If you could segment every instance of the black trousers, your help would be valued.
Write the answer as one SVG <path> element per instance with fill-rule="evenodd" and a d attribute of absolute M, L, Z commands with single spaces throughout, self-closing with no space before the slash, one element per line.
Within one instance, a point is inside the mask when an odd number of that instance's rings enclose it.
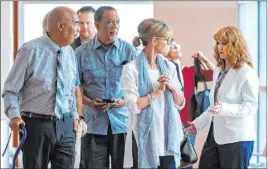
<path fill-rule="evenodd" d="M 97 168 L 108 169 L 110 161 L 109 160 L 109 156 L 111 156 L 111 165 L 112 169 L 123 169 L 124 153 L 126 133 L 121 134 L 117 134 L 113 135 L 112 132 L 111 127 L 109 124 L 108 130 L 108 134 L 106 135 L 87 134 L 83 137 L 82 138 L 81 154 L 80 169 Z"/>
<path fill-rule="evenodd" d="M 169 155 L 167 156 L 161 156 L 159 157 L 160 161 L 160 167 L 159 165 L 158 169 L 175 169 L 176 167 L 176 163 L 174 157 L 175 156 Z M 132 169 L 138 169 L 138 149 L 134 134 L 132 132 L 132 153 L 133 161 L 133 165 Z"/>
<path fill-rule="evenodd" d="M 70 117 L 64 117 L 63 119 L 53 120 L 46 120 L 34 118 L 26 117 L 23 116 L 22 118 L 25 122 L 25 126 L 27 131 L 27 137 L 23 147 L 23 167 L 27 169 L 48 169 L 48 163 L 51 162 L 51 169 L 59 169 L 74 168 L 74 156 L 75 134 L 73 128 L 73 119 Z"/>
<path fill-rule="evenodd" d="M 214 139 L 213 128 L 213 123 L 211 123 L 211 124 L 207 139 L 203 147 L 198 168 L 201 169 L 215 169 L 219 168 L 226 169 L 237 169 L 248 168 L 250 159 L 253 151 L 253 147 L 254 143 L 253 141 L 246 141 L 220 145 L 217 144 Z"/>

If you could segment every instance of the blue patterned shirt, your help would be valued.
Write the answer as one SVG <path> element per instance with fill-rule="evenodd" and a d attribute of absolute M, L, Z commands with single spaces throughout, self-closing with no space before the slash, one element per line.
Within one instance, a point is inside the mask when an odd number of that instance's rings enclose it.
<path fill-rule="evenodd" d="M 78 65 L 79 76 L 81 81 L 81 85 L 84 95 L 91 99 L 99 98 L 102 99 L 115 99 L 119 98 L 123 99 L 124 94 L 122 89 L 120 85 L 120 80 L 123 66 L 127 63 L 133 60 L 136 56 L 136 50 L 133 46 L 128 43 L 117 38 L 109 50 L 107 51 L 99 41 L 96 35 L 92 40 L 76 49 L 75 53 L 77 57 Z M 88 127 L 88 133 L 94 134 L 107 135 L 108 127 L 109 123 L 110 123 L 113 134 L 123 133 L 127 133 L 127 128 L 128 112 L 127 107 L 115 108 L 110 108 L 105 112 L 99 110 L 93 107 L 89 107 L 84 104 L 84 111 L 85 121 Z"/>
<path fill-rule="evenodd" d="M 63 68 L 64 72 L 64 100 L 67 100 L 63 107 L 64 113 L 71 113 L 72 118 L 78 118 L 78 114 L 76 108 L 75 86 L 81 85 L 80 84 L 77 68 L 76 59 L 73 49 L 69 46 L 61 48 L 48 37 L 47 34 L 41 37 L 24 44 L 19 50 L 12 68 L 4 85 L 4 89 L 3 93 L 5 112 L 7 116 L 11 119 L 15 117 L 20 117 L 20 112 L 29 112 L 47 115 L 55 115 L 55 105 L 57 86 L 57 59 L 58 55 L 57 51 L 61 49 L 64 60 Z"/>

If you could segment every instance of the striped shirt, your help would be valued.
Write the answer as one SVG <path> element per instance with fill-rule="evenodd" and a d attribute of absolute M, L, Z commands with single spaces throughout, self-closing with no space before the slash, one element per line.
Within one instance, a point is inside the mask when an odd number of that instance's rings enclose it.
<path fill-rule="evenodd" d="M 5 114 L 11 119 L 15 117 L 20 117 L 20 112 L 29 112 L 46 115 L 55 115 L 55 105 L 57 86 L 57 58 L 59 49 L 62 49 L 64 60 L 63 68 L 64 72 L 64 100 L 67 100 L 67 104 L 64 104 L 63 110 L 66 110 L 61 113 L 71 113 L 72 118 L 78 118 L 78 114 L 76 110 L 75 86 L 80 84 L 79 78 L 77 70 L 76 58 L 72 49 L 70 46 L 64 47 L 61 48 L 46 35 L 24 44 L 18 51 L 15 61 L 4 85 L 4 90 L 2 96 L 4 99 Z"/>

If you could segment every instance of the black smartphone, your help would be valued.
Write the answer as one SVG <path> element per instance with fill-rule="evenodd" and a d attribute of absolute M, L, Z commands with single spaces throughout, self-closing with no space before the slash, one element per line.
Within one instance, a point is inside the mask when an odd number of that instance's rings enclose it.
<path fill-rule="evenodd" d="M 116 101 L 112 99 L 102 99 L 103 102 L 110 103 L 114 103 Z"/>

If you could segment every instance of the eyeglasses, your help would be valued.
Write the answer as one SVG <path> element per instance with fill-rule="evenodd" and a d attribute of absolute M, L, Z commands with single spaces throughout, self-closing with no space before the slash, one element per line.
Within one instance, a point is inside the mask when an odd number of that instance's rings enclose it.
<path fill-rule="evenodd" d="M 158 39 L 161 39 L 166 41 L 168 45 L 169 43 L 170 45 L 172 38 L 168 37 L 170 38 L 159 37 L 155 37 Z"/>
<path fill-rule="evenodd" d="M 74 22 L 72 26 L 75 28 L 78 28 L 79 24 L 78 20 L 77 22 Z"/>
<path fill-rule="evenodd" d="M 106 24 L 106 25 L 111 26 L 114 24 L 115 25 L 119 25 L 120 24 L 120 20 L 115 20 L 111 19 L 107 21 Z"/>
<path fill-rule="evenodd" d="M 174 44 L 172 44 L 171 46 L 170 44 L 170 49 L 176 49 L 178 47 Z"/>

